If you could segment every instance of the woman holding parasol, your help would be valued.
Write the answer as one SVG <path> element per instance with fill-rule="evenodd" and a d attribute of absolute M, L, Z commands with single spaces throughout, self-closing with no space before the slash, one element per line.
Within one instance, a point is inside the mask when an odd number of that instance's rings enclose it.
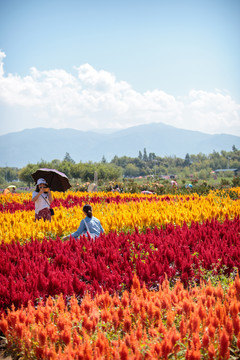
<path fill-rule="evenodd" d="M 51 217 L 50 206 L 53 200 L 52 194 L 45 179 L 40 177 L 37 181 L 36 188 L 32 195 L 32 201 L 35 202 L 35 220 L 39 220 L 42 219 L 46 220 L 51 221 Z"/>

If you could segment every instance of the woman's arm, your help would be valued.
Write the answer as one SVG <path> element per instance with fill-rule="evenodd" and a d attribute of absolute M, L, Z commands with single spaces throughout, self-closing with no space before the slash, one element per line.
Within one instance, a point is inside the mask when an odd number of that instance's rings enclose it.
<path fill-rule="evenodd" d="M 69 237 L 70 239 L 70 235 L 76 239 L 78 237 L 85 231 L 86 231 L 86 229 L 85 224 L 83 220 L 81 220 L 80 225 L 77 230 L 77 231 L 69 235 L 63 237 L 62 240 L 64 241 L 68 239 Z"/>
<path fill-rule="evenodd" d="M 100 222 L 100 232 L 103 233 L 104 233 L 104 230 Z"/>
<path fill-rule="evenodd" d="M 43 194 L 44 190 L 45 189 L 40 189 L 40 190 L 32 199 L 33 202 L 36 202 L 41 195 Z"/>
<path fill-rule="evenodd" d="M 71 236 L 73 236 L 75 238 L 79 237 L 84 231 L 87 231 L 85 225 L 84 221 L 82 220 L 81 219 L 80 225 L 77 230 L 77 231 L 71 234 Z"/>

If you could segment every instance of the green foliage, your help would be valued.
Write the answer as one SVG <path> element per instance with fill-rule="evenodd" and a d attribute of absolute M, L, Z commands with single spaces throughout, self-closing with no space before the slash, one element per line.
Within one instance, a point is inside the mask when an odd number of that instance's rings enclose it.
<path fill-rule="evenodd" d="M 69 163 L 75 164 L 75 161 L 73 160 L 68 152 L 66 152 L 64 159 L 65 162 L 71 162 Z"/>
<path fill-rule="evenodd" d="M 43 160 L 36 164 L 29 164 L 21 169 L 12 168 L 8 167 L 0 168 L 0 183 L 2 187 L 15 180 L 20 180 L 29 186 L 33 185 L 31 174 L 41 167 L 54 168 L 65 173 L 73 183 L 75 180 L 79 183 L 90 182 L 94 181 L 94 173 L 97 172 L 99 182 L 114 181 L 119 182 L 122 177 L 134 178 L 139 177 L 143 178 L 150 175 L 156 178 L 150 184 L 145 182 L 145 190 L 153 191 L 158 194 L 166 193 L 166 183 L 163 190 L 160 185 L 161 183 L 160 176 L 172 174 L 176 176 L 178 184 L 185 184 L 192 183 L 194 186 L 194 191 L 198 190 L 200 194 L 208 192 L 213 187 L 219 186 L 221 187 L 240 186 L 239 176 L 236 176 L 233 171 L 226 171 L 222 173 L 213 173 L 217 169 L 238 169 L 240 172 L 240 151 L 233 144 L 232 151 L 221 151 L 220 153 L 215 151 L 208 155 L 200 153 L 196 155 L 186 154 L 185 159 L 182 159 L 175 156 L 169 156 L 161 157 L 152 152 L 148 155 L 146 147 L 135 157 L 124 156 L 120 157 L 116 156 L 108 163 L 104 155 L 99 163 L 76 163 L 67 152 L 63 161 L 57 159 L 47 162 Z M 126 188 L 132 192 L 134 189 L 141 190 L 134 182 L 128 182 Z M 196 183 L 199 180 L 203 182 L 207 182 L 208 186 Z M 173 192 L 173 189 L 168 189 Z"/>
<path fill-rule="evenodd" d="M 29 185 L 27 186 L 30 186 L 34 184 L 34 181 L 31 175 L 33 173 L 39 168 L 39 166 L 34 164 L 29 164 L 25 167 L 24 167 L 20 170 L 18 175 L 20 180 L 23 181 Z"/>
<path fill-rule="evenodd" d="M 235 176 L 232 181 L 232 186 L 237 187 L 239 187 L 240 185 L 240 176 Z"/>

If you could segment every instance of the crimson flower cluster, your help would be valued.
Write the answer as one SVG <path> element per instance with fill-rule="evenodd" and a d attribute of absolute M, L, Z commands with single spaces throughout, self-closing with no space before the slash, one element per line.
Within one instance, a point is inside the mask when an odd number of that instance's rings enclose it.
<path fill-rule="evenodd" d="M 202 269 L 210 270 L 214 268 L 216 272 L 223 268 L 226 274 L 232 272 L 233 268 L 240 269 L 240 220 L 238 216 L 233 220 L 226 219 L 223 223 L 213 219 L 202 224 L 193 222 L 189 228 L 186 224 L 181 226 L 168 225 L 165 229 L 147 229 L 146 233 L 139 233 L 136 228 L 132 234 L 116 233 L 103 234 L 94 242 L 84 236 L 77 240 L 72 238 L 64 243 L 59 237 L 55 240 L 45 238 L 42 242 L 35 239 L 23 246 L 18 243 L 0 244 L 0 310 L 5 310 L 13 304 L 17 307 L 26 306 L 30 299 L 32 302 L 62 293 L 66 297 L 75 294 L 80 300 L 87 291 L 92 295 L 106 290 L 111 294 L 120 293 L 131 288 L 134 274 L 137 275 L 141 284 L 145 283 L 148 289 L 158 288 L 165 278 L 174 283 L 178 278 L 187 286 L 192 281 L 196 282 L 200 280 Z"/>

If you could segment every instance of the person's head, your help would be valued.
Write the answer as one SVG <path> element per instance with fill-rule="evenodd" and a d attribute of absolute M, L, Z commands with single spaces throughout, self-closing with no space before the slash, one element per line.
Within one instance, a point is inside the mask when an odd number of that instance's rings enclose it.
<path fill-rule="evenodd" d="M 48 185 L 45 179 L 41 178 L 40 177 L 37 181 L 36 187 L 36 191 L 39 192 L 41 188 L 47 188 L 48 186 Z"/>
<path fill-rule="evenodd" d="M 92 216 L 92 209 L 91 205 L 86 205 L 88 204 L 84 205 L 83 210 L 83 211 L 90 219 Z"/>

